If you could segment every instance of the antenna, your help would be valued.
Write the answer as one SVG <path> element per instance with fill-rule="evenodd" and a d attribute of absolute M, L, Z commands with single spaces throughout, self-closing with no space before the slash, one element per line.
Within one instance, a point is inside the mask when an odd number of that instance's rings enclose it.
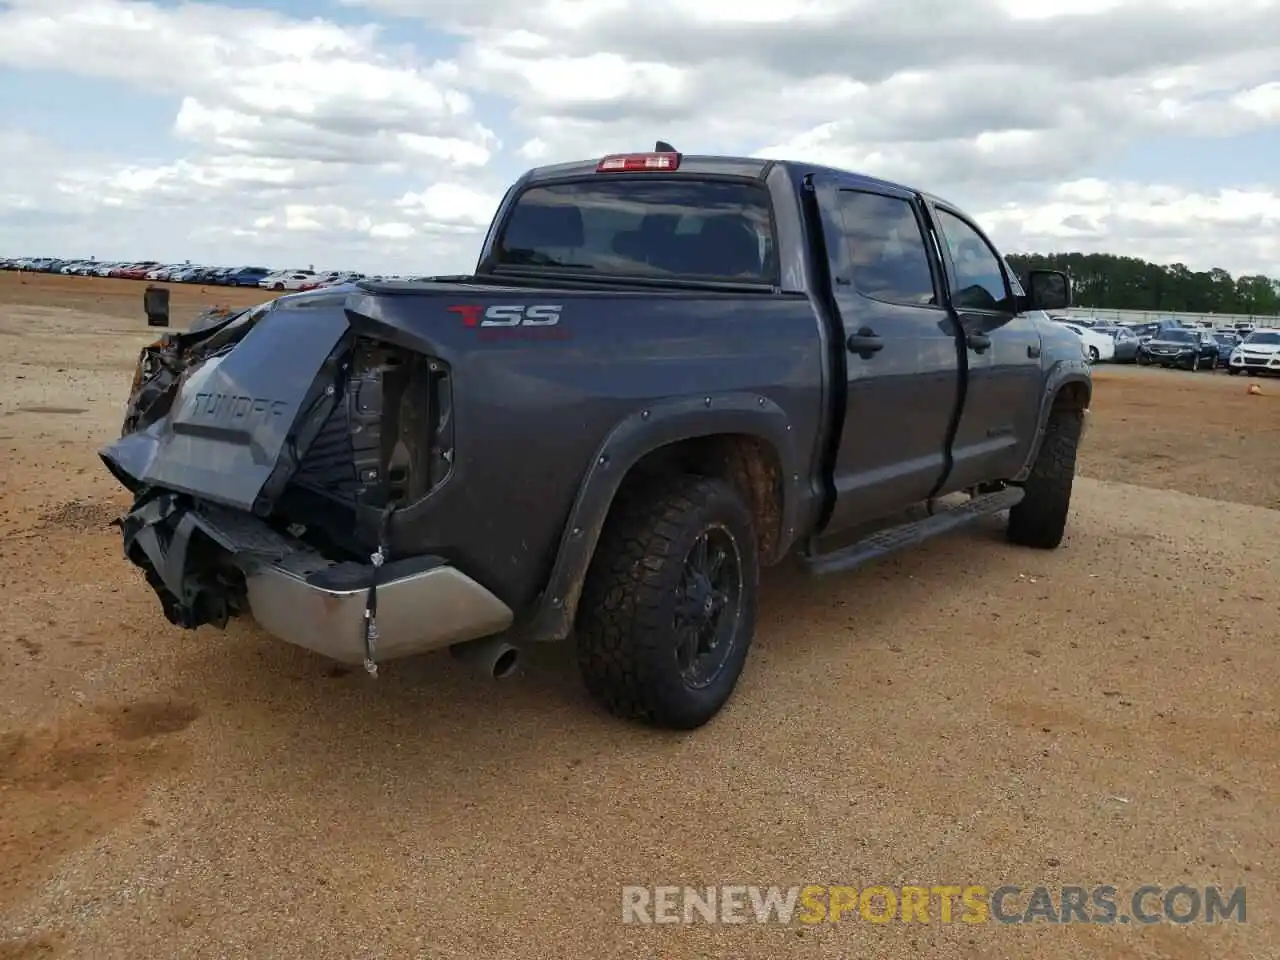
<path fill-rule="evenodd" d="M 658 140 L 654 148 L 655 152 L 676 153 L 675 148 L 665 141 Z"/>

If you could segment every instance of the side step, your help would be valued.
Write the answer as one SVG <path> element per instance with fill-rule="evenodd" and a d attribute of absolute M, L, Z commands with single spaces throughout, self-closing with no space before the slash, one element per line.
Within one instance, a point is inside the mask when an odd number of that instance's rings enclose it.
<path fill-rule="evenodd" d="M 991 515 L 1015 506 L 1025 497 L 1022 487 L 1008 487 L 998 491 L 977 496 L 948 509 L 925 518 L 882 529 L 848 546 L 829 553 L 801 555 L 801 562 L 810 574 L 819 575 L 847 571 L 870 561 L 921 543 L 933 537 L 948 533 L 982 517 Z"/>

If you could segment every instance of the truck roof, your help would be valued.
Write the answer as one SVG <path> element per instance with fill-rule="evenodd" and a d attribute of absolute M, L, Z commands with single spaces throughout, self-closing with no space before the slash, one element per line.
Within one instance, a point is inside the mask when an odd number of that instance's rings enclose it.
<path fill-rule="evenodd" d="M 810 163 L 734 156 L 682 154 L 677 174 L 683 173 L 708 175 L 760 177 L 772 166 L 784 166 L 796 180 L 808 174 L 827 174 L 839 177 L 851 184 L 875 188 L 889 188 L 900 191 L 920 192 L 914 187 L 847 170 Z M 529 183 L 594 174 L 601 158 L 590 159 L 532 168 L 524 176 L 524 182 Z M 932 199 L 946 203 L 940 198 L 926 194 Z M 650 151 L 633 151 L 638 154 Z"/>

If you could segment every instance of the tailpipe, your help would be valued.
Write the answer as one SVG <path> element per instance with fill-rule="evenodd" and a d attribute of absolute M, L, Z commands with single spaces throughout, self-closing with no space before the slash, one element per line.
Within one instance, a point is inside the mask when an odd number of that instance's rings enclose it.
<path fill-rule="evenodd" d="M 488 637 L 452 645 L 449 649 L 451 654 L 462 661 L 473 671 L 486 679 L 500 680 L 508 678 L 515 673 L 520 657 L 520 649 L 499 637 Z"/>

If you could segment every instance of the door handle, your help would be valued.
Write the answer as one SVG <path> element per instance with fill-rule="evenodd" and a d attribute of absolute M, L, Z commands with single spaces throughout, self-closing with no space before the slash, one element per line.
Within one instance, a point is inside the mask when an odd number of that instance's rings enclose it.
<path fill-rule="evenodd" d="M 848 336 L 846 343 L 849 351 L 857 354 L 863 359 L 868 359 L 875 353 L 884 348 L 884 341 L 869 328 L 863 327 L 855 333 Z"/>
<path fill-rule="evenodd" d="M 966 341 L 969 348 L 980 354 L 986 351 L 991 345 L 991 338 L 988 334 L 974 332 L 967 334 Z"/>

